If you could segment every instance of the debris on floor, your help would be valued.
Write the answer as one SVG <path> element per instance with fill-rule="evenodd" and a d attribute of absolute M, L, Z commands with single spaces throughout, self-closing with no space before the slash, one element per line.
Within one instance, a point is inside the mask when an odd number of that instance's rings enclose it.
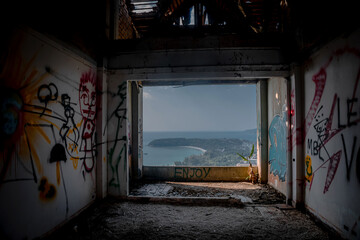
<path fill-rule="evenodd" d="M 285 203 L 285 196 L 283 195 L 273 188 L 266 184 L 253 184 L 249 182 L 153 182 L 145 183 L 141 182 L 134 185 L 130 194 L 133 196 L 151 196 L 174 197 L 205 197 L 209 198 L 214 197 L 231 197 L 236 199 L 240 199 L 245 203 L 270 204 L 281 203 Z"/>
<path fill-rule="evenodd" d="M 44 238 L 48 240 L 69 239 L 149 239 L 263 239 L 335 239 L 334 235 L 315 223 L 309 216 L 285 204 L 285 197 L 267 185 L 244 183 L 192 183 L 165 182 L 161 183 L 146 183 L 140 184 L 133 188 L 128 199 L 109 197 L 96 203 L 61 228 Z M 206 204 L 201 205 L 195 204 L 174 204 L 165 201 L 151 202 L 135 201 L 140 198 L 159 199 L 183 198 L 188 199 L 227 199 L 233 199 L 244 200 L 242 207 L 227 206 Z"/>

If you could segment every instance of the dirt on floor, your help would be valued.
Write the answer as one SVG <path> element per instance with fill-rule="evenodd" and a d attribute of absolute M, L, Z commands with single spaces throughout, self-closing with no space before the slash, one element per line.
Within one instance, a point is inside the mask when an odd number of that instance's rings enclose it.
<path fill-rule="evenodd" d="M 182 183 L 168 182 L 166 183 L 146 183 L 140 184 L 130 192 L 132 196 L 149 196 L 160 199 L 166 199 L 174 197 L 187 197 L 206 198 L 232 196 L 248 200 L 240 207 L 212 206 L 205 204 L 186 205 L 176 204 L 169 204 L 159 201 L 155 203 L 134 201 L 110 197 L 98 202 L 74 219 L 44 239 L 54 240 L 61 239 L 179 239 L 339 239 L 336 235 L 314 222 L 310 216 L 284 204 L 285 200 L 284 196 L 269 186 L 249 183 Z"/>
<path fill-rule="evenodd" d="M 130 195 L 137 196 L 151 196 L 174 197 L 227 197 L 231 197 L 240 199 L 245 203 L 268 204 L 285 203 L 285 196 L 273 188 L 266 184 L 253 184 L 249 182 L 149 182 L 147 183 L 141 182 L 133 185 Z"/>

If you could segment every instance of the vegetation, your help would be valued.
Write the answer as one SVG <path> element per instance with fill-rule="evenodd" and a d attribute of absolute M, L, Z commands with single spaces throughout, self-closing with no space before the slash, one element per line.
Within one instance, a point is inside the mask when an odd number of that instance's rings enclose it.
<path fill-rule="evenodd" d="M 251 183 L 256 183 L 258 180 L 258 176 L 257 172 L 256 175 L 253 171 L 252 166 L 252 162 L 251 164 L 250 160 L 254 152 L 254 145 L 253 143 L 252 149 L 250 154 L 246 159 L 244 156 L 239 153 L 237 153 L 243 160 L 244 161 L 249 163 L 249 172 L 248 172 L 249 174 L 247 178 L 246 179 L 246 180 L 250 180 L 253 182 Z"/>
<path fill-rule="evenodd" d="M 225 138 L 219 139 L 202 139 L 170 138 L 165 139 L 160 139 L 154 140 L 148 144 L 152 147 L 172 147 L 189 146 L 198 147 L 207 151 L 201 155 L 194 155 L 187 157 L 184 161 L 180 162 L 175 162 L 175 165 L 200 166 L 235 166 L 239 163 L 239 159 L 237 153 L 240 152 L 244 155 L 248 155 L 255 150 L 250 147 L 255 145 L 250 142 L 251 141 L 236 139 L 229 139 Z"/>
<path fill-rule="evenodd" d="M 252 165 L 250 161 L 250 157 L 251 158 L 254 152 L 254 145 L 253 143 L 252 148 L 250 155 L 246 158 L 242 155 L 239 153 L 236 154 L 239 155 L 244 161 L 249 163 L 251 167 Z"/>

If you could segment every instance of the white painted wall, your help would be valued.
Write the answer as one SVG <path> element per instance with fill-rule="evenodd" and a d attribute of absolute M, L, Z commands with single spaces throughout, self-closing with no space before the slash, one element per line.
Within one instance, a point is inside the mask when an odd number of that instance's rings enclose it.
<path fill-rule="evenodd" d="M 129 120 L 131 116 L 130 98 L 129 84 L 122 76 L 109 74 L 108 79 L 108 111 L 107 120 L 108 118 L 106 129 L 108 136 L 108 194 L 116 196 L 127 196 L 129 189 L 128 182 L 129 184 L 129 167 L 128 160 L 130 149 L 129 145 L 130 139 L 130 124 Z"/>
<path fill-rule="evenodd" d="M 42 235 L 70 218 L 92 202 L 95 198 L 95 154 L 93 150 L 95 146 L 95 115 L 89 115 L 88 103 L 95 104 L 96 98 L 95 84 L 91 84 L 92 79 L 96 80 L 96 65 L 59 44 L 31 30 L 25 30 L 17 30 L 10 40 L 7 51 L 2 54 L 0 76 L 1 105 L 0 194 L 0 226 L 1 236 L 11 239 L 31 239 Z M 81 78 L 91 82 L 84 84 L 89 92 L 79 91 Z M 68 96 L 69 104 L 62 104 L 62 96 Z M 97 110 L 93 106 L 90 112 Z M 57 144 L 58 150 L 53 147 Z"/>
<path fill-rule="evenodd" d="M 287 112 L 288 114 L 287 80 L 283 78 L 270 78 L 268 81 L 268 149 L 268 158 L 269 162 L 268 173 L 268 183 L 276 189 L 286 195 L 287 159 L 288 142 L 287 139 L 288 119 Z"/>
<path fill-rule="evenodd" d="M 347 238 L 354 239 L 359 239 L 360 235 L 360 134 L 360 87 L 359 82 L 360 74 L 360 31 L 358 30 L 348 37 L 340 38 L 333 41 L 314 54 L 305 64 L 305 101 L 304 105 L 305 129 L 304 155 L 306 187 L 305 194 L 305 203 L 307 208 L 320 218 L 335 228 Z"/>

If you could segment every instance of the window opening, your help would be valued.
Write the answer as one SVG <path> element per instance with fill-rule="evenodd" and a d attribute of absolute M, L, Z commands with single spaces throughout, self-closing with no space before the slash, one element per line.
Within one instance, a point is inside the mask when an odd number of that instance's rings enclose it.
<path fill-rule="evenodd" d="M 249 155 L 254 144 L 254 153 L 251 158 L 251 163 L 255 166 L 257 161 L 256 150 L 256 84 L 222 84 L 218 85 L 167 86 L 144 86 L 143 91 L 143 166 L 240 166 L 247 163 L 236 154 L 239 153 L 245 156 Z"/>

